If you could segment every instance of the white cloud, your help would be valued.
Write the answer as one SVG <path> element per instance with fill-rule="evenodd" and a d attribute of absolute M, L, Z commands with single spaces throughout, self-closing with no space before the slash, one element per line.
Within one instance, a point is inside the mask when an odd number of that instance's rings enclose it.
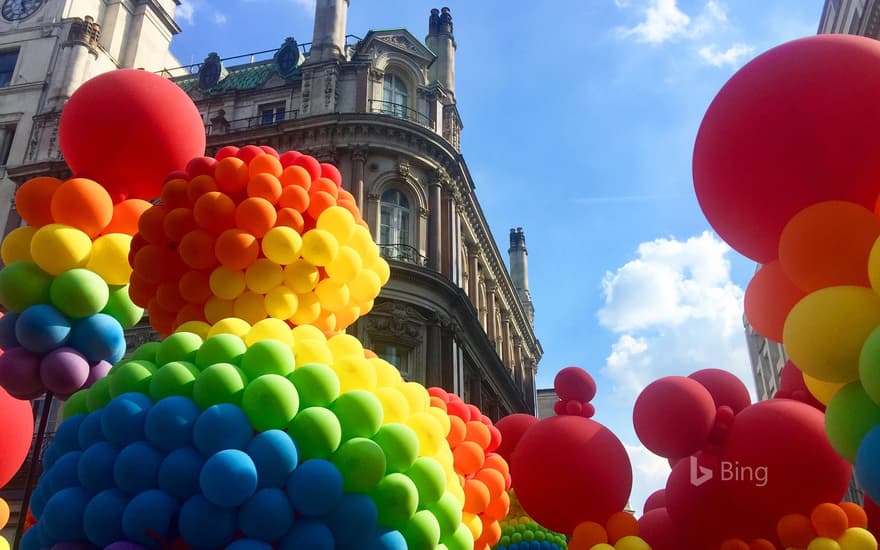
<path fill-rule="evenodd" d="M 175 17 L 180 20 L 186 21 L 188 24 L 193 25 L 194 21 L 194 15 L 196 8 L 195 3 L 191 0 L 185 0 L 176 8 Z"/>
<path fill-rule="evenodd" d="M 219 25 L 223 25 L 227 22 L 227 18 L 223 13 L 219 12 L 215 12 L 214 15 L 214 22 Z"/>
<path fill-rule="evenodd" d="M 721 67 L 725 65 L 737 66 L 742 58 L 751 54 L 755 51 L 754 47 L 747 44 L 738 43 L 723 51 L 719 50 L 715 44 L 711 44 L 700 48 L 698 51 L 699 56 L 708 64 L 717 67 Z"/>
<path fill-rule="evenodd" d="M 620 27 L 616 30 L 621 37 L 634 37 L 636 41 L 657 45 L 676 39 L 698 39 L 727 24 L 727 12 L 725 7 L 715 0 L 709 0 L 698 14 L 692 17 L 680 9 L 676 0 L 648 0 L 648 5 L 642 9 L 643 21 L 632 27 Z M 629 1 L 623 2 L 615 0 L 616 5 L 621 8 L 630 6 Z"/>
<path fill-rule="evenodd" d="M 644 503 L 648 496 L 656 490 L 664 487 L 671 469 L 667 460 L 652 453 L 641 445 L 631 445 L 623 443 L 632 464 L 634 481 L 630 501 L 637 515 L 641 517 Z"/>
<path fill-rule="evenodd" d="M 316 6 L 316 0 L 293 0 L 293 3 L 298 6 L 308 10 L 314 10 Z"/>

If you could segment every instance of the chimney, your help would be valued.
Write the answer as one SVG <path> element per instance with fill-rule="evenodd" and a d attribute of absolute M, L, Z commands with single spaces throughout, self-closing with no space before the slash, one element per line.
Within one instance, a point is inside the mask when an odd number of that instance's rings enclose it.
<path fill-rule="evenodd" d="M 345 58 L 345 43 L 347 11 L 350 0 L 316 0 L 314 28 L 312 43 L 307 63 L 313 63 Z"/>
<path fill-rule="evenodd" d="M 520 301 L 529 317 L 529 321 L 533 324 L 534 320 L 534 308 L 531 300 L 528 282 L 528 270 L 527 255 L 528 257 L 523 229 L 519 227 L 515 229 L 510 228 L 510 247 L 508 251 L 509 255 L 510 273 L 513 284 Z"/>
<path fill-rule="evenodd" d="M 454 98 L 455 76 L 455 56 L 456 44 L 454 39 L 452 17 L 448 7 L 444 7 L 440 10 L 432 9 L 429 21 L 429 33 L 426 39 L 426 45 L 438 56 L 429 69 L 431 80 L 440 83 Z"/>

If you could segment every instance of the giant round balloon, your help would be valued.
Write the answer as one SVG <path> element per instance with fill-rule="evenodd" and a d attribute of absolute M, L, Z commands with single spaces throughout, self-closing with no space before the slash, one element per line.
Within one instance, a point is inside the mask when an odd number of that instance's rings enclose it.
<path fill-rule="evenodd" d="M 34 423 L 33 414 L 29 402 L 13 398 L 0 387 L 0 487 L 6 484 L 16 473 L 26 458 L 33 433 Z"/>
<path fill-rule="evenodd" d="M 880 43 L 870 38 L 848 35 L 819 35 L 796 40 L 769 50 L 740 69 L 718 93 L 705 114 L 696 139 L 693 160 L 693 172 L 696 194 L 703 212 L 715 231 L 737 251 L 763 264 L 776 258 L 780 235 L 789 220 L 807 206 L 826 200 L 847 200 L 873 210 L 876 197 L 876 175 L 880 170 L 880 134 L 875 131 L 880 118 L 880 104 L 873 100 L 880 94 L 880 57 Z"/>
<path fill-rule="evenodd" d="M 155 199 L 159 196 L 165 176 L 171 172 L 184 169 L 190 159 L 204 154 L 206 139 L 203 122 L 197 109 L 188 96 L 176 85 L 163 77 L 141 70 L 121 69 L 102 74 L 86 82 L 71 97 L 64 107 L 59 124 L 59 142 L 65 160 L 76 176 L 96 180 L 108 189 L 115 203 L 125 198 Z"/>

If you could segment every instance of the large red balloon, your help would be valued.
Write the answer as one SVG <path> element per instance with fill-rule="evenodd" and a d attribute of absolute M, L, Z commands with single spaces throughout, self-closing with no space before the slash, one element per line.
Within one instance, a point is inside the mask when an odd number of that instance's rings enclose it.
<path fill-rule="evenodd" d="M 814 397 L 805 384 L 802 371 L 788 359 L 780 372 L 780 378 L 779 387 L 773 398 L 780 398 L 793 399 L 804 403 L 824 412 L 827 407 Z"/>
<path fill-rule="evenodd" d="M 529 429 L 519 442 L 512 456 L 511 469 L 512 484 L 521 506 L 538 524 L 557 532 L 571 534 L 580 522 L 593 521 L 604 525 L 611 514 L 621 511 L 626 504 L 632 487 L 632 473 L 630 460 L 622 444 L 610 430 L 595 421 L 577 416 L 556 416 L 541 421 Z"/>
<path fill-rule="evenodd" d="M 33 434 L 34 426 L 34 420 L 30 402 L 13 398 L 4 390 L 0 387 L 0 487 L 6 484 L 19 470 L 27 455 Z"/>
<path fill-rule="evenodd" d="M 501 432 L 501 442 L 495 452 L 502 456 L 506 461 L 510 462 L 512 454 L 520 440 L 529 428 L 538 423 L 538 419 L 531 415 L 519 413 L 503 417 L 494 425 Z"/>
<path fill-rule="evenodd" d="M 737 413 L 751 404 L 751 398 L 745 384 L 733 374 L 725 370 L 709 368 L 696 371 L 687 377 L 695 380 L 705 387 L 711 395 L 716 407 L 727 406 L 731 408 L 733 412 Z"/>
<path fill-rule="evenodd" d="M 776 259 L 780 234 L 788 221 L 802 209 L 817 202 L 836 199 L 851 201 L 872 210 L 877 196 L 876 179 L 880 169 L 880 134 L 877 130 L 880 119 L 880 42 L 860 36 L 824 34 L 796 40 L 769 50 L 741 68 L 716 95 L 705 115 L 696 139 L 693 160 L 693 175 L 697 198 L 710 225 L 732 248 L 762 264 Z"/>
<path fill-rule="evenodd" d="M 636 434 L 643 444 L 652 452 L 666 458 L 674 458 L 687 456 L 703 448 L 707 442 L 715 421 L 716 407 L 712 396 L 708 390 L 696 380 L 679 376 L 669 376 L 657 380 L 648 385 L 637 398 L 633 412 L 633 421 Z"/>
<path fill-rule="evenodd" d="M 880 536 L 880 507 L 865 493 L 863 507 L 866 513 L 868 520 L 868 529 L 875 537 Z"/>
<path fill-rule="evenodd" d="M 186 93 L 172 82 L 158 75 L 143 70 L 121 69 L 102 74 L 86 82 L 73 94 L 64 107 L 59 126 L 60 147 L 66 162 L 76 176 L 95 180 L 108 189 L 115 203 L 124 198 L 154 199 L 159 196 L 164 178 L 170 172 L 184 169 L 191 158 L 204 155 L 206 142 L 204 125 L 198 110 Z"/>

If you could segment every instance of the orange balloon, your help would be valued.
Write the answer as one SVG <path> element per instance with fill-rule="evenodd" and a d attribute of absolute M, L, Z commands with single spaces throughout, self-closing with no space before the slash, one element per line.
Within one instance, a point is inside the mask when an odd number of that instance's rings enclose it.
<path fill-rule="evenodd" d="M 163 185 L 161 195 L 161 203 L 171 209 L 182 207 L 191 207 L 192 204 L 189 198 L 188 189 L 190 183 L 186 180 L 181 178 L 177 178 L 168 181 Z"/>
<path fill-rule="evenodd" d="M 153 205 L 153 206 L 142 213 L 138 221 L 138 233 L 149 243 L 159 245 L 163 245 L 167 243 L 167 236 L 164 230 L 164 219 L 170 208 L 162 204 Z"/>
<path fill-rule="evenodd" d="M 436 396 L 431 396 L 430 401 L 430 406 L 441 409 L 445 412 L 447 412 L 446 402 L 440 398 Z"/>
<path fill-rule="evenodd" d="M 222 265 L 234 270 L 244 270 L 257 258 L 260 250 L 260 245 L 258 240 L 251 234 L 236 228 L 232 229 L 228 229 L 219 235 L 215 243 L 214 250 L 216 257 Z"/>
<path fill-rule="evenodd" d="M 255 157 L 249 162 L 249 176 L 252 177 L 258 174 L 269 174 L 277 178 L 283 173 L 283 168 L 279 159 L 273 155 L 267 154 L 262 154 Z"/>
<path fill-rule="evenodd" d="M 54 223 L 53 215 L 51 211 L 51 201 L 54 194 L 63 183 L 61 179 L 45 176 L 40 176 L 26 181 L 17 191 L 15 197 L 15 207 L 21 217 L 29 226 L 38 227 Z"/>
<path fill-rule="evenodd" d="M 235 194 L 245 189 L 250 178 L 248 165 L 243 161 L 236 157 L 227 157 L 217 162 L 215 166 L 215 179 L 218 189 L 222 192 L 229 194 Z"/>
<path fill-rule="evenodd" d="M 472 441 L 484 449 L 488 448 L 491 441 L 491 434 L 487 425 L 482 422 L 475 420 L 473 420 L 466 423 L 467 433 L 465 439 L 467 441 Z"/>
<path fill-rule="evenodd" d="M 235 216 L 236 206 L 233 200 L 227 195 L 218 191 L 211 191 L 202 195 L 197 199 L 193 208 L 193 215 L 198 226 L 214 233 L 220 233 L 235 226 Z"/>
<path fill-rule="evenodd" d="M 455 471 L 461 474 L 468 475 L 476 472 L 482 467 L 485 461 L 485 456 L 484 449 L 477 443 L 470 441 L 464 441 L 453 449 L 454 465 Z"/>
<path fill-rule="evenodd" d="M 447 436 L 447 441 L 451 449 L 454 449 L 464 441 L 466 434 L 466 425 L 462 419 L 454 415 L 449 415 L 450 425 L 450 430 Z"/>
<path fill-rule="evenodd" d="M 202 270 L 207 270 L 217 266 L 219 262 L 215 253 L 216 236 L 213 234 L 203 229 L 196 229 L 183 236 L 178 246 L 178 253 L 185 264 L 193 269 Z"/>
<path fill-rule="evenodd" d="M 0 499 L 0 530 L 4 529 L 6 526 L 10 517 L 10 510 L 8 504 L 4 499 Z"/>
<path fill-rule="evenodd" d="M 479 543 L 489 547 L 493 546 L 500 540 L 502 533 L 499 523 L 495 520 L 488 520 L 483 516 L 483 528 L 482 533 L 478 541 Z"/>
<path fill-rule="evenodd" d="M 823 503 L 815 507 L 811 513 L 810 520 L 813 528 L 818 536 L 836 539 L 842 535 L 848 527 L 848 517 L 845 511 L 837 505 L 832 503 Z"/>
<path fill-rule="evenodd" d="M 171 274 L 167 267 L 174 263 L 172 256 L 174 253 L 169 249 L 159 245 L 149 244 L 142 248 L 135 254 L 133 268 L 135 272 L 148 283 L 158 285 L 167 280 Z"/>
<path fill-rule="evenodd" d="M 508 463 L 502 456 L 494 452 L 491 452 L 486 455 L 484 462 L 484 468 L 491 468 L 501 472 L 504 477 L 509 480 L 510 472 Z M 509 481 L 508 482 L 508 488 L 509 486 Z"/>
<path fill-rule="evenodd" d="M 197 228 L 192 209 L 185 207 L 177 207 L 168 212 L 163 221 L 163 226 L 165 234 L 171 242 L 180 242 L 185 235 Z"/>
<path fill-rule="evenodd" d="M 146 307 L 155 295 L 157 285 L 148 282 L 135 273 L 131 275 L 128 292 L 132 302 L 142 307 Z"/>
<path fill-rule="evenodd" d="M 251 197 L 259 197 L 269 201 L 272 205 L 276 204 L 281 196 L 282 190 L 282 186 L 278 178 L 271 174 L 261 173 L 251 177 L 247 185 L 247 194 Z"/>
<path fill-rule="evenodd" d="M 354 200 L 340 198 L 336 200 L 336 205 L 344 208 L 348 210 L 352 215 L 356 221 L 361 219 L 361 213 Z"/>
<path fill-rule="evenodd" d="M 729 539 L 724 541 L 721 545 L 719 550 L 750 550 L 748 544 L 742 540 L 738 539 Z"/>
<path fill-rule="evenodd" d="M 606 528 L 609 542 L 614 543 L 626 536 L 638 536 L 640 532 L 638 523 L 635 517 L 628 512 L 620 511 L 611 515 L 606 522 Z"/>
<path fill-rule="evenodd" d="M 310 199 L 307 211 L 308 214 L 312 219 L 317 220 L 323 211 L 330 207 L 335 206 L 336 202 L 335 198 L 329 193 L 322 191 L 318 191 L 314 192 L 310 192 Z"/>
<path fill-rule="evenodd" d="M 791 218 L 781 233 L 779 244 L 779 261 L 790 280 L 804 292 L 809 293 L 829 286 L 852 285 L 870 287 L 867 266 L 870 252 L 880 233 L 880 221 L 873 212 L 858 204 L 842 201 L 825 201 L 808 206 Z"/>
<path fill-rule="evenodd" d="M 187 195 L 191 204 L 195 204 L 198 199 L 203 195 L 210 192 L 214 192 L 219 191 L 215 179 L 208 175 L 201 175 L 190 180 L 187 189 Z"/>
<path fill-rule="evenodd" d="M 749 323 L 756 332 L 767 338 L 776 342 L 783 342 L 783 327 L 790 310 L 806 295 L 786 275 L 779 261 L 776 260 L 762 266 L 754 275 L 745 292 L 744 303 L 745 315 Z M 867 261 L 865 267 L 867 274 Z"/>
<path fill-rule="evenodd" d="M 95 181 L 84 178 L 74 178 L 64 182 L 55 190 L 51 200 L 51 213 L 56 222 L 68 225 L 81 230 L 92 238 L 97 237 L 111 221 L 113 214 L 113 202 L 107 190 Z"/>
<path fill-rule="evenodd" d="M 156 299 L 152 299 L 148 305 L 147 309 L 150 325 L 158 332 L 164 336 L 170 334 L 173 330 L 177 312 L 167 310 L 159 305 Z"/>
<path fill-rule="evenodd" d="M 255 197 L 249 197 L 241 202 L 236 208 L 235 213 L 235 223 L 237 227 L 254 235 L 255 237 L 260 238 L 267 232 L 274 227 L 277 219 L 277 213 L 273 204 L 263 198 Z M 275 159 L 270 155 L 263 155 L 269 157 Z"/>
<path fill-rule="evenodd" d="M 116 233 L 121 233 L 129 235 L 134 235 L 138 230 L 139 217 L 148 209 L 153 205 L 147 201 L 140 199 L 127 199 L 113 206 L 113 212 L 110 223 L 102 231 L 103 234 Z"/>
<path fill-rule="evenodd" d="M 234 317 L 234 301 L 221 299 L 213 295 L 204 305 L 204 315 L 207 322 L 211 324 L 215 324 L 221 320 L 226 318 L 230 318 Z"/>
<path fill-rule="evenodd" d="M 598 523 L 590 521 L 586 521 L 577 525 L 574 531 L 568 548 L 572 550 L 574 544 L 574 548 L 592 548 L 594 545 L 608 542 L 607 532 L 603 526 Z"/>
<path fill-rule="evenodd" d="M 292 185 L 283 188 L 282 193 L 279 199 L 279 206 L 285 208 L 291 208 L 296 210 L 299 212 L 305 212 L 308 208 L 310 199 L 308 191 L 304 188 L 297 185 Z"/>
<path fill-rule="evenodd" d="M 169 311 L 177 311 L 188 303 L 181 294 L 178 285 L 178 281 L 166 281 L 158 285 L 156 292 L 156 299 L 159 306 Z"/>
<path fill-rule="evenodd" d="M 474 479 L 477 479 L 483 482 L 487 487 L 493 500 L 500 497 L 506 490 L 506 481 L 503 475 L 497 470 L 489 468 L 483 468 L 474 474 Z"/>
<path fill-rule="evenodd" d="M 809 544 L 817 535 L 811 523 L 810 519 L 801 514 L 789 514 L 782 517 L 777 524 L 777 533 L 781 542 L 784 547 L 789 547 L 806 548 Z"/>
<path fill-rule="evenodd" d="M 178 289 L 182 297 L 188 302 L 192 304 L 203 304 L 213 295 L 209 285 L 209 273 L 202 271 L 191 270 L 184 274 L 180 279 L 178 285 Z"/>
<path fill-rule="evenodd" d="M 483 514 L 486 517 L 500 521 L 508 516 L 510 509 L 510 498 L 508 492 L 503 492 L 499 497 L 492 499 Z"/>
<path fill-rule="evenodd" d="M 475 479 L 469 479 L 465 481 L 463 488 L 465 496 L 465 500 L 463 508 L 464 512 L 475 514 L 479 514 L 485 511 L 490 502 L 489 490 L 484 483 Z"/>
<path fill-rule="evenodd" d="M 309 191 L 310 194 L 320 191 L 326 192 L 332 196 L 334 200 L 338 198 L 339 194 L 339 188 L 333 181 L 327 178 L 319 177 L 313 181 Z"/>
<path fill-rule="evenodd" d="M 304 228 L 304 220 L 302 214 L 298 211 L 292 208 L 282 208 L 278 210 L 276 225 L 290 227 L 302 235 Z"/>
<path fill-rule="evenodd" d="M 178 311 L 174 321 L 173 328 L 175 329 L 184 323 L 190 321 L 200 321 L 207 322 L 204 313 L 204 305 L 202 304 L 188 303 Z"/>
<path fill-rule="evenodd" d="M 301 166 L 295 165 L 284 169 L 279 179 L 283 187 L 294 185 L 301 187 L 307 191 L 310 189 L 311 183 L 311 177 L 308 171 Z"/>
<path fill-rule="evenodd" d="M 867 529 L 868 521 L 867 515 L 864 509 L 856 503 L 848 502 L 843 502 L 838 505 L 844 512 L 847 515 L 849 528 L 857 527 L 858 528 Z"/>

